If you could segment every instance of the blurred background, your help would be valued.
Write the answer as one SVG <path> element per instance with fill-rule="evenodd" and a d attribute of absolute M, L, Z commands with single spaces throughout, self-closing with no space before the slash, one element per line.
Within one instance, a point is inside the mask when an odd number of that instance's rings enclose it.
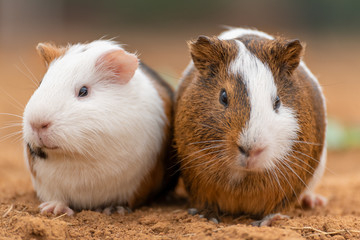
<path fill-rule="evenodd" d="M 247 0 L 243 1 L 233 0 L 201 0 L 197 1 L 191 0 L 174 1 L 168 0 L 133 0 L 129 1 L 113 0 L 102 1 L 86 0 L 0 0 L 0 114 L 0 155 L 6 161 L 0 161 L 0 173 L 5 174 L 10 166 L 6 162 L 17 163 L 11 167 L 23 166 L 21 138 L 17 131 L 22 130 L 19 125 L 10 125 L 22 122 L 20 117 L 4 115 L 6 113 L 21 115 L 24 107 L 35 88 L 33 81 L 39 81 L 46 70 L 36 53 L 35 48 L 38 42 L 50 41 L 60 45 L 90 41 L 103 37 L 112 38 L 126 45 L 126 50 L 140 52 L 140 58 L 157 71 L 175 86 L 177 81 L 190 58 L 187 48 L 186 41 L 193 39 L 200 35 L 216 35 L 223 31 L 223 26 L 234 26 L 253 27 L 269 33 L 302 40 L 307 44 L 305 60 L 322 85 L 327 99 L 330 127 L 328 135 L 330 148 L 340 150 L 358 148 L 360 141 L 360 78 L 360 0 L 291 0 Z"/>

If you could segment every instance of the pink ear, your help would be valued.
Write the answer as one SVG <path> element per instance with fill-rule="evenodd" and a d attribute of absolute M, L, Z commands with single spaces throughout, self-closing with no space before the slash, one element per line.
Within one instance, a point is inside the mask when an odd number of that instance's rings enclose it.
<path fill-rule="evenodd" d="M 133 54 L 128 53 L 121 49 L 106 53 L 99 58 L 96 63 L 96 66 L 100 67 L 114 74 L 116 79 L 119 83 L 124 84 L 128 83 L 132 78 L 134 76 L 135 72 L 138 67 L 138 58 Z"/>

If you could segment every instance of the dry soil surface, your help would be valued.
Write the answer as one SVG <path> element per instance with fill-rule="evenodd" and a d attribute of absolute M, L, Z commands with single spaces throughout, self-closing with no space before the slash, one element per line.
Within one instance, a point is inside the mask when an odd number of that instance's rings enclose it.
<path fill-rule="evenodd" d="M 187 214 L 187 203 L 183 201 L 169 201 L 140 208 L 131 213 L 123 215 L 118 214 L 108 215 L 90 211 L 77 212 L 73 217 L 64 216 L 40 215 L 38 208 L 39 202 L 32 187 L 28 171 L 24 167 L 20 134 L 9 138 L 1 139 L 0 148 L 0 239 L 63 239 L 67 238 L 78 239 L 360 239 L 360 150 L 329 151 L 327 169 L 317 191 L 328 198 L 329 202 L 326 207 L 313 210 L 303 210 L 299 206 L 282 213 L 289 215 L 290 219 L 276 221 L 272 227 L 253 227 L 249 225 L 252 219 L 240 218 L 236 219 L 226 218 L 218 224 Z M 328 98 L 329 114 L 347 123 L 360 123 L 359 103 L 360 97 L 358 93 L 360 88 L 359 73 L 359 57 L 360 50 L 357 44 L 351 45 L 346 50 L 336 48 L 336 42 L 325 46 L 319 43 L 319 49 L 312 47 L 306 58 L 309 66 L 318 75 Z M 14 67 L 14 62 L 27 75 L 31 75 L 18 57 L 3 51 L 0 60 L 1 91 L 0 112 L 21 114 L 22 109 L 33 91 L 32 83 Z M 33 50 L 25 51 L 20 55 L 38 78 L 43 69 Z M 180 60 L 171 57 L 168 64 L 184 67 L 188 60 L 187 53 L 181 52 L 186 48 L 179 48 L 178 55 Z M 4 127 L 10 122 L 20 120 L 15 117 L 0 116 L 0 127 Z M 19 130 L 22 130 L 17 127 L 11 130 L 1 129 L 0 137 Z M 162 62 L 167 52 L 156 54 L 155 62 Z M 158 46 L 151 46 L 155 49 L 165 43 L 160 41 Z M 143 51 L 142 55 L 146 57 L 148 52 Z"/>

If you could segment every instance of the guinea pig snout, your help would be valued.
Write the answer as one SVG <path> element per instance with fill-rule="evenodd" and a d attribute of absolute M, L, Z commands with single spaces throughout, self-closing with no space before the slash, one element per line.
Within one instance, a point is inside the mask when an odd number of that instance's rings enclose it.
<path fill-rule="evenodd" d="M 253 147 L 251 148 L 242 146 L 238 146 L 239 151 L 242 157 L 241 156 L 240 164 L 242 167 L 250 169 L 252 168 L 256 168 L 256 167 L 258 164 L 258 157 L 264 152 L 265 148 L 266 147 Z"/>
<path fill-rule="evenodd" d="M 245 156 L 246 157 L 256 157 L 260 155 L 265 149 L 264 147 L 258 148 L 249 148 L 241 146 L 238 146 L 238 148 L 241 154 Z"/>
<path fill-rule="evenodd" d="M 32 121 L 34 122 L 30 122 L 30 125 L 33 131 L 40 133 L 40 132 L 47 131 L 48 128 L 50 127 L 51 123 L 50 121 Z"/>
<path fill-rule="evenodd" d="M 35 136 L 35 141 L 38 146 L 39 144 L 39 147 L 44 147 L 49 148 L 51 149 L 56 147 L 51 139 L 50 133 L 49 129 L 52 124 L 50 121 L 32 121 L 31 120 L 30 125 Z"/>

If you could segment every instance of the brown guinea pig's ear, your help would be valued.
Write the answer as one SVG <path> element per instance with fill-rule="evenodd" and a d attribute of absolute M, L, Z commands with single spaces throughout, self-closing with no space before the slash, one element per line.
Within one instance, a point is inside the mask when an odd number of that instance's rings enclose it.
<path fill-rule="evenodd" d="M 281 71 L 290 74 L 297 68 L 300 62 L 303 52 L 304 47 L 298 39 L 293 39 L 295 40 L 286 40 L 280 41 L 281 48 L 281 58 L 280 56 L 281 62 Z"/>
<path fill-rule="evenodd" d="M 53 60 L 65 54 L 66 50 L 66 48 L 60 47 L 58 47 L 50 43 L 39 43 L 36 48 L 37 51 L 39 55 L 43 60 L 46 66 L 47 68 Z"/>
<path fill-rule="evenodd" d="M 221 51 L 220 40 L 216 37 L 199 36 L 197 40 L 188 42 L 190 50 L 192 59 L 196 68 L 198 69 L 201 74 L 207 74 L 210 72 L 214 71 L 215 66 L 218 64 L 221 59 L 219 59 L 219 51 Z"/>

